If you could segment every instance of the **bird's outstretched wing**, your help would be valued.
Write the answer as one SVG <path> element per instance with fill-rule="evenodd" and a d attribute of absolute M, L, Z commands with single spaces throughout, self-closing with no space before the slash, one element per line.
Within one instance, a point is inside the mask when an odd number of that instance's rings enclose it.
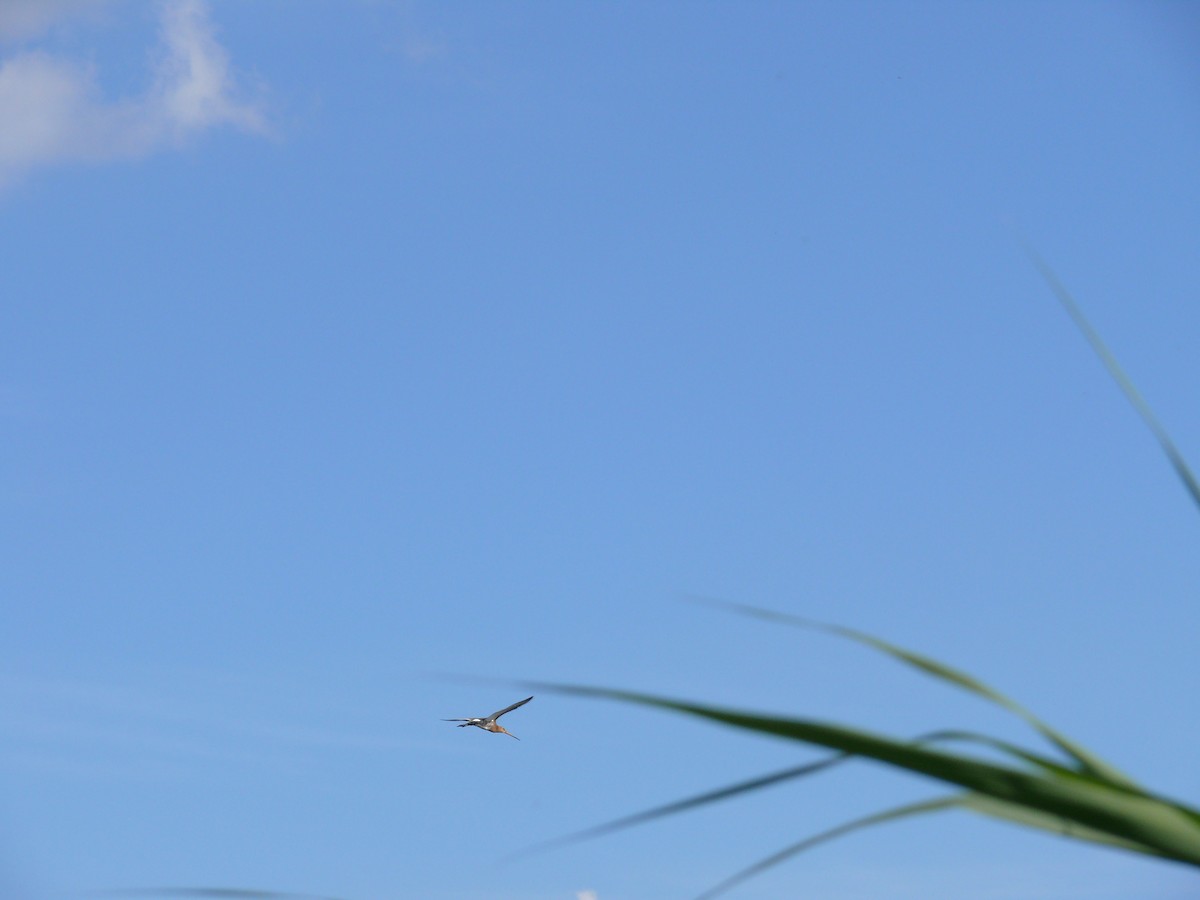
<path fill-rule="evenodd" d="M 533 699 L 533 695 L 522 700 L 492 714 L 489 718 L 494 721 L 505 714 L 522 706 L 529 702 Z"/>

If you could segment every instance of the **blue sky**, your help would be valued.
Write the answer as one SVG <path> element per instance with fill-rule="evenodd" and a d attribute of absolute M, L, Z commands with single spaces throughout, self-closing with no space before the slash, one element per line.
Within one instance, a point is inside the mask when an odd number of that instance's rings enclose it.
<path fill-rule="evenodd" d="M 487 713 L 525 695 L 516 686 L 441 680 L 434 673 L 598 683 L 855 724 L 899 736 L 955 725 L 1035 743 L 1018 722 L 850 645 L 680 602 L 689 593 L 777 608 L 870 630 L 975 672 L 1160 791 L 1194 801 L 1200 518 L 1154 442 L 1018 248 L 1011 227 L 1026 233 L 1070 287 L 1186 454 L 1200 459 L 1197 286 L 1200 282 L 1200 14 L 1188 3 L 241 3 L 3 0 L 0 4 L 0 509 L 0 893 L 38 900 L 102 888 L 216 884 L 363 899 L 618 900 L 691 896 L 771 851 L 852 817 L 940 792 L 938 786 L 866 764 L 575 847 L 493 866 L 512 851 L 624 814 L 808 758 L 815 752 L 662 714 L 541 694 L 505 721 L 521 743 L 439 720 Z M 730 896 L 870 898 L 1185 898 L 1198 890 L 1189 871 L 947 814 L 860 833 L 773 870 Z"/>

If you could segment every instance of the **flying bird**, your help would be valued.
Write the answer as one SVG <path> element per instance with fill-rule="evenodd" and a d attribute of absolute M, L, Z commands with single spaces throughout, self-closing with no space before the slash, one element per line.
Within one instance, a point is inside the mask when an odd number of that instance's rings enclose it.
<path fill-rule="evenodd" d="M 502 733 L 519 740 L 516 736 L 507 731 L 504 727 L 498 724 L 497 720 L 502 716 L 532 701 L 533 695 L 522 700 L 483 718 L 466 718 L 446 719 L 442 721 L 457 722 L 462 723 L 456 727 L 474 726 L 493 733 Z"/>

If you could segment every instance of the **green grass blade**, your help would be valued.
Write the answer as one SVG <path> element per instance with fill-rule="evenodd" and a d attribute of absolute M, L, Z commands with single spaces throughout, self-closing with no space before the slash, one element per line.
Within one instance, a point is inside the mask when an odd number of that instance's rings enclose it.
<path fill-rule="evenodd" d="M 1119 783 L 1097 779 L 1088 773 L 1074 769 L 1013 744 L 985 735 L 957 730 L 945 730 L 931 733 L 919 738 L 917 742 L 967 741 L 991 747 L 1025 762 L 1051 776 L 1073 780 L 1085 781 L 1115 790 L 1122 790 L 1135 796 L 1148 798 L 1173 808 L 1200 829 L 1200 811 L 1148 790 Z"/>
<path fill-rule="evenodd" d="M 1098 778 L 1085 771 L 1065 765 L 1058 761 L 1033 752 L 1010 742 L 977 733 L 960 730 L 943 730 L 923 735 L 917 742 L 939 743 L 952 741 L 973 743 L 985 746 L 1024 762 L 1048 775 L 1064 778 L 1089 781 L 1110 787 L 1123 789 L 1140 796 L 1145 794 L 1144 790 L 1137 787 Z"/>
<path fill-rule="evenodd" d="M 833 634 L 872 648 L 931 676 L 989 700 L 1018 716 L 1079 764 L 1081 768 L 1098 778 L 1136 788 L 1136 783 L 1127 775 L 1042 721 L 1020 704 L 966 673 L 930 658 L 857 630 L 745 604 L 707 598 L 691 597 L 692 601 L 722 608 L 755 618 Z"/>
<path fill-rule="evenodd" d="M 862 829 L 911 816 L 960 808 L 990 817 L 1063 836 L 1112 848 L 1152 855 L 1161 855 L 1152 849 L 1114 838 L 1110 835 L 1064 821 L 1056 817 L 1030 811 L 989 797 L 966 792 L 947 797 L 905 805 L 850 821 L 793 844 L 736 873 L 699 896 L 696 900 L 710 900 L 758 874 L 818 845 Z"/>
<path fill-rule="evenodd" d="M 538 844 L 513 854 L 509 859 L 518 858 L 545 850 L 587 840 L 679 813 L 816 773 L 854 758 L 852 754 L 838 753 L 825 759 L 799 766 L 792 767 L 648 809 Z M 939 731 L 918 737 L 914 742 L 919 743 L 959 740 L 975 741 L 1004 751 L 1055 773 L 1079 777 L 1076 771 L 1017 747 L 982 735 L 959 731 Z"/>
<path fill-rule="evenodd" d="M 960 796 L 960 806 L 974 812 L 1022 826 L 1045 831 L 1053 834 L 1107 847 L 1166 858 L 1156 849 L 1115 837 L 1110 834 L 1086 827 L 1055 816 L 1015 805 L 971 792 Z"/>
<path fill-rule="evenodd" d="M 649 809 L 541 843 L 514 854 L 509 859 L 517 858 L 552 848 L 579 842 L 724 800 L 746 793 L 779 784 L 785 781 L 813 774 L 854 758 L 849 754 L 839 753 L 827 758 L 803 765 L 789 768 Z"/>
<path fill-rule="evenodd" d="M 1107 370 L 1155 437 L 1195 503 L 1200 508 L 1200 485 L 1176 446 L 1149 406 L 1118 363 L 1099 335 L 1085 317 L 1068 290 L 1048 264 L 1027 241 L 1019 238 L 1023 248 L 1041 275 Z"/>
<path fill-rule="evenodd" d="M 509 859 L 518 858 L 541 851 L 590 839 L 734 797 L 750 792 L 816 773 L 854 758 L 851 754 L 839 753 L 825 759 L 800 766 L 791 767 L 629 815 L 538 844 L 514 854 Z M 918 744 L 946 741 L 970 741 L 994 748 L 1041 768 L 1046 772 L 1066 777 L 1082 778 L 1077 771 L 1008 743 L 987 736 L 961 731 L 939 731 L 920 736 L 913 741 Z"/>
<path fill-rule="evenodd" d="M 605 698 L 676 711 L 747 730 L 822 746 L 869 758 L 1023 807 L 1068 820 L 1138 846 L 1149 848 L 1164 857 L 1200 867 L 1200 826 L 1179 807 L 1131 790 L 1089 781 L 1068 781 L 918 745 L 836 725 L 722 709 L 637 693 L 590 687 L 542 684 L 540 689 L 581 696 Z"/>
<path fill-rule="evenodd" d="M 901 818 L 950 809 L 959 805 L 959 797 L 948 797 L 906 805 L 851 821 L 793 844 L 736 873 L 697 897 L 696 900 L 708 900 L 728 891 L 735 886 L 815 846 L 858 830 Z"/>

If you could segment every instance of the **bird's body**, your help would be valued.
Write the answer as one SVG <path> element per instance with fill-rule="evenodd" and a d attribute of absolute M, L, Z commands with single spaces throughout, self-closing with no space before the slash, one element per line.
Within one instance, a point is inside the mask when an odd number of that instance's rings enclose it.
<path fill-rule="evenodd" d="M 493 733 L 502 733 L 519 740 L 496 721 L 500 717 L 524 705 L 533 699 L 533 695 L 496 712 L 487 717 L 475 718 L 444 719 L 443 721 L 457 722 L 461 723 L 457 727 L 463 727 L 474 726 Z"/>

